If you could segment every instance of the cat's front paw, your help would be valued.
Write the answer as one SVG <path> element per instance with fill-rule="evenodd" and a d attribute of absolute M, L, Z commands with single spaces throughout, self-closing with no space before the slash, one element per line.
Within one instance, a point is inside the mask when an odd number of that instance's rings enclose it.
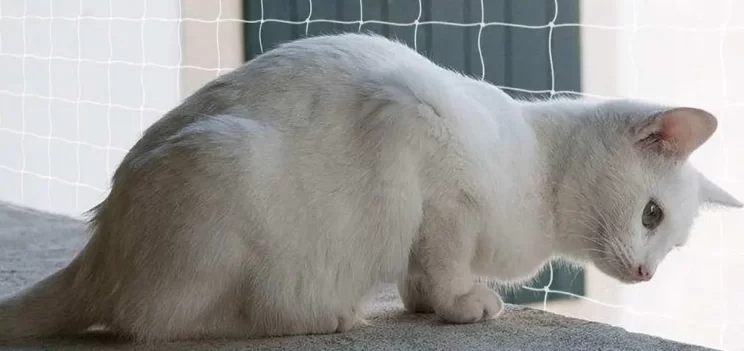
<path fill-rule="evenodd" d="M 440 305 L 435 312 L 446 321 L 453 323 L 472 323 L 497 317 L 503 309 L 503 302 L 500 296 L 496 292 L 481 284 L 475 284 L 472 290 L 468 293 L 464 295 L 454 297 L 451 302 Z"/>

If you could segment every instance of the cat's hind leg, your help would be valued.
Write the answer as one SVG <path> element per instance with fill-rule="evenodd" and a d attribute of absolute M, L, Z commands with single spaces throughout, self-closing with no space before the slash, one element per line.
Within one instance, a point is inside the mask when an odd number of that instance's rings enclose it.
<path fill-rule="evenodd" d="M 190 265 L 176 269 L 162 269 L 158 272 L 152 272 L 151 278 L 144 274 L 140 276 L 136 283 L 130 283 L 120 288 L 111 310 L 111 317 L 107 323 L 109 327 L 118 333 L 131 336 L 138 341 L 159 341 L 189 339 L 221 336 L 219 331 L 203 327 L 211 321 L 215 311 L 220 305 L 224 305 L 223 299 L 235 278 L 224 266 L 226 259 L 219 265 Z M 241 336 L 246 336 L 245 331 Z"/>
<path fill-rule="evenodd" d="M 136 340 L 149 342 L 154 341 L 162 341 L 194 338 L 203 315 L 207 313 L 213 305 L 218 297 L 214 290 L 215 286 L 209 286 L 211 282 L 205 281 L 179 287 L 173 286 L 157 291 L 150 289 L 146 292 L 120 300 L 115 309 L 109 327 L 118 334 L 129 335 Z"/>
<path fill-rule="evenodd" d="M 360 324 L 363 313 L 363 303 L 365 294 L 370 290 L 368 284 L 356 282 L 346 278 L 359 275 L 334 271 L 335 264 L 324 270 L 309 267 L 304 260 L 286 260 L 281 264 L 269 266 L 248 265 L 252 268 L 244 272 L 243 279 L 234 285 L 215 311 L 213 320 L 228 327 L 235 321 L 220 321 L 220 316 L 234 316 L 249 334 L 262 337 L 313 334 L 324 334 L 345 332 Z"/>
<path fill-rule="evenodd" d="M 251 328 L 258 334 L 269 336 L 342 333 L 350 330 L 360 322 L 362 313 L 358 299 L 321 293 L 324 289 L 302 288 L 298 289 L 292 284 L 281 284 L 287 286 L 279 291 L 275 292 L 271 299 L 253 303 L 247 307 Z"/>

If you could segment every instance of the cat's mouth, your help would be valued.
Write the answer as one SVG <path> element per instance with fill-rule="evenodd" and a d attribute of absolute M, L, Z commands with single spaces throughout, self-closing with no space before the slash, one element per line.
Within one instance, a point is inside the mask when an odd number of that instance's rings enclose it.
<path fill-rule="evenodd" d="M 613 268 L 611 272 L 604 272 L 606 273 L 617 280 L 623 283 L 628 284 L 636 284 L 642 282 L 640 281 L 635 279 L 629 274 L 625 273 L 625 270 L 616 268 Z"/>
<path fill-rule="evenodd" d="M 618 256 L 610 252 L 604 251 L 599 260 L 595 264 L 596 267 L 609 276 L 625 284 L 635 284 L 645 281 L 640 279 L 635 275 L 631 265 L 626 264 L 619 259 Z"/>
<path fill-rule="evenodd" d="M 645 281 L 641 280 L 639 280 L 633 276 L 629 274 L 625 274 L 623 275 L 617 276 L 616 278 L 622 282 L 628 284 L 637 284 Z"/>

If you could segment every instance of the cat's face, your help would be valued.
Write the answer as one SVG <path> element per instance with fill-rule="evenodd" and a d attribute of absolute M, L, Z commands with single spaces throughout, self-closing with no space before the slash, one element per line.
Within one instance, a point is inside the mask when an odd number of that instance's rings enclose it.
<path fill-rule="evenodd" d="M 663 110 L 654 106 L 624 101 L 601 104 L 595 113 L 604 115 L 599 120 L 608 121 L 594 129 L 589 128 L 583 137 L 596 140 L 598 147 L 584 152 L 576 161 L 576 168 L 568 174 L 564 186 L 559 192 L 560 209 L 559 214 L 565 234 L 575 240 L 577 255 L 591 261 L 602 271 L 620 281 L 632 283 L 650 280 L 664 257 L 674 248 L 685 244 L 694 220 L 701 206 L 709 203 L 741 208 L 739 202 L 705 178 L 687 162 L 688 155 L 708 139 L 716 127 L 715 118 L 703 111 L 692 109 Z"/>

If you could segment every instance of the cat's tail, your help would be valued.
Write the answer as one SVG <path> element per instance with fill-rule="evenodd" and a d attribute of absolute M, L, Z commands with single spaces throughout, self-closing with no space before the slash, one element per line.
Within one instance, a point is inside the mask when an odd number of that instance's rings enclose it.
<path fill-rule="evenodd" d="M 73 284 L 80 265 L 80 254 L 69 265 L 34 285 L 7 299 L 0 301 L 0 342 L 16 341 L 26 339 L 50 337 L 82 331 L 91 326 L 89 319 L 85 317 L 85 307 L 80 305 L 80 296 L 85 292 L 73 291 Z"/>

